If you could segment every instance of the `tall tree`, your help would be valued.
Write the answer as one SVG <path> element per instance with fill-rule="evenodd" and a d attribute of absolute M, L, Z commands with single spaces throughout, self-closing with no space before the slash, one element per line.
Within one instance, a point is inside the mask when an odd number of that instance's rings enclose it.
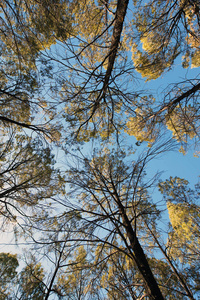
<path fill-rule="evenodd" d="M 121 152 L 108 151 L 104 153 L 97 155 L 90 161 L 86 159 L 83 162 L 83 169 L 72 168 L 69 172 L 69 177 L 67 181 L 74 187 L 76 198 L 81 192 L 80 199 L 82 198 L 83 206 L 80 210 L 81 214 L 85 219 L 86 223 L 90 224 L 93 236 L 93 240 L 99 240 L 96 235 L 95 230 L 100 227 L 104 232 L 102 239 L 103 245 L 109 245 L 114 248 L 113 240 L 116 235 L 123 247 L 124 251 L 128 254 L 135 263 L 143 280 L 144 286 L 149 299 L 164 299 L 150 267 L 148 260 L 144 252 L 140 239 L 141 232 L 143 232 L 142 225 L 143 219 L 149 218 L 152 219 L 159 213 L 151 202 L 143 180 L 143 173 L 146 162 L 153 153 L 149 153 L 142 159 L 136 163 L 134 163 L 132 167 L 128 167 L 124 161 L 125 157 L 125 153 Z"/>

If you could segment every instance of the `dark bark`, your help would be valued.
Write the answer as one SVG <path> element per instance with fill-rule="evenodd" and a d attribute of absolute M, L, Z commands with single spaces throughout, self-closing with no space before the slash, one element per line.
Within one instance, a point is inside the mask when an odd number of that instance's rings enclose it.
<path fill-rule="evenodd" d="M 46 294 L 44 300 L 48 300 L 49 297 L 53 287 L 54 282 L 56 278 L 57 273 L 60 267 L 60 263 L 61 261 L 64 248 L 64 245 L 61 251 L 60 251 L 58 259 L 53 275 L 50 283 Z"/>
<path fill-rule="evenodd" d="M 101 97 L 104 97 L 106 93 L 109 81 L 113 68 L 117 52 L 123 27 L 124 20 L 126 13 L 129 1 L 130 0 L 118 0 L 117 5 L 115 20 L 115 22 L 113 32 L 110 49 L 108 61 L 108 64 L 104 80 L 103 89 L 103 96 Z"/>
<path fill-rule="evenodd" d="M 77 132 L 76 136 L 78 136 L 80 129 L 91 120 L 99 106 L 102 99 L 105 99 L 110 79 L 113 69 L 120 41 L 122 31 L 128 5 L 129 1 L 130 0 L 118 0 L 117 2 L 117 6 L 114 21 L 113 19 L 114 23 L 113 33 L 111 39 L 111 43 L 110 47 L 109 52 L 105 58 L 104 59 L 105 62 L 108 57 L 108 64 L 105 76 L 103 76 L 102 80 L 103 86 L 99 93 L 99 94 L 94 102 L 92 111 L 90 115 L 86 121 L 81 124 Z M 107 8 L 108 1 L 105 1 L 106 10 Z M 106 31 L 109 28 L 107 27 Z"/>
<path fill-rule="evenodd" d="M 148 262 L 144 252 L 136 235 L 136 233 L 131 224 L 130 220 L 129 220 L 124 207 L 119 198 L 113 182 L 112 183 L 113 187 L 117 205 L 118 205 L 120 213 L 122 218 L 122 222 L 124 226 L 134 255 L 134 259 L 139 271 L 143 278 L 145 284 L 145 288 L 150 300 L 164 300 L 163 296 L 151 270 Z"/>
<path fill-rule="evenodd" d="M 151 270 L 149 266 L 149 264 L 142 248 L 136 235 L 135 231 L 134 231 L 126 214 L 123 207 L 120 208 L 124 227 L 125 225 L 127 235 L 129 239 L 134 255 L 134 259 L 137 266 L 144 280 L 145 284 L 146 291 L 148 295 L 151 300 L 164 300 L 160 290 Z"/>
<path fill-rule="evenodd" d="M 165 105 L 159 110 L 155 113 L 151 115 L 148 119 L 150 119 L 154 118 L 163 112 L 163 111 L 168 110 L 168 113 L 171 113 L 175 108 L 182 100 L 187 98 L 194 94 L 199 90 L 200 90 L 200 83 L 196 84 L 198 85 L 192 86 L 194 87 L 190 89 L 183 93 L 178 97 L 174 99 L 167 104 Z"/>
<path fill-rule="evenodd" d="M 103 82 L 103 86 L 101 92 L 96 101 L 90 118 L 92 117 L 98 107 L 99 103 L 100 103 L 101 99 L 105 98 L 109 82 L 114 65 L 118 48 L 123 27 L 124 19 L 125 18 L 129 0 L 118 0 L 117 5 L 116 13 L 115 16 L 115 20 L 112 37 L 111 42 L 111 44 L 108 56 L 108 64 L 105 76 Z"/>
<path fill-rule="evenodd" d="M 43 129 L 41 125 L 36 126 L 38 125 L 27 124 L 27 123 L 17 121 L 10 118 L 4 117 L 5 116 L 0 116 L 0 121 L 7 123 L 13 124 L 18 126 L 22 128 L 25 128 L 29 129 L 38 133 L 41 133 L 48 137 L 50 139 L 52 139 L 50 132 L 48 132 L 48 130 L 44 128 Z"/>

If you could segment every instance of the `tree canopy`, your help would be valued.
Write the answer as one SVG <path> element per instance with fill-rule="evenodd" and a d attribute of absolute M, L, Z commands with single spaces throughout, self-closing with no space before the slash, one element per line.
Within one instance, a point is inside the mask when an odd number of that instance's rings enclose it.
<path fill-rule="evenodd" d="M 1 275 L 0 284 L 0 299 L 78 299 L 130 299 L 135 300 L 196 299 L 200 296 L 199 231 L 200 206 L 199 199 L 199 181 L 188 174 L 190 181 L 173 174 L 166 179 L 160 170 L 156 173 L 157 159 L 162 159 L 167 167 L 171 152 L 180 152 L 179 157 L 184 154 L 190 158 L 192 149 L 198 163 L 200 140 L 199 96 L 200 86 L 198 70 L 200 63 L 200 2 L 193 0 L 147 0 L 55 0 L 3 0 L 0 5 L 0 135 L 0 198 L 1 234 L 8 229 L 12 231 L 16 246 L 24 245 L 17 254 L 8 249 L 0 254 Z"/>

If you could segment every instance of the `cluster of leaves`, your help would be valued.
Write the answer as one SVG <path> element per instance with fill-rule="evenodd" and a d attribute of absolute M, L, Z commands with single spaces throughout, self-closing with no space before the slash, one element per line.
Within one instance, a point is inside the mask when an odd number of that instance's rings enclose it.
<path fill-rule="evenodd" d="M 191 59 L 192 67 L 198 67 L 200 63 L 199 49 L 200 45 L 199 34 L 199 5 L 198 1 L 167 1 L 151 0 L 146 3 L 138 10 L 138 5 L 141 5 L 141 1 L 135 1 L 135 5 L 139 13 L 133 16 L 133 22 L 139 34 L 140 41 L 142 44 L 142 52 L 139 48 L 138 43 L 134 42 L 132 48 L 133 55 L 132 58 L 137 70 L 145 77 L 149 80 L 158 78 L 166 69 L 170 69 L 179 53 L 183 55 L 183 67 L 188 68 Z"/>

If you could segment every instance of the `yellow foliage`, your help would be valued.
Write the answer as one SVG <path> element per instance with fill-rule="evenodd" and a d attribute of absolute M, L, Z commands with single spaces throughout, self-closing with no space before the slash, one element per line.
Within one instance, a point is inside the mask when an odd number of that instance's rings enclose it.
<path fill-rule="evenodd" d="M 179 237 L 179 238 L 183 239 L 190 240 L 194 230 L 193 226 L 194 224 L 194 220 L 193 213 L 194 213 L 191 208 L 189 208 L 187 204 L 180 203 L 178 204 L 174 204 L 170 202 L 167 202 L 167 207 L 171 224 L 173 228 Z"/>
<path fill-rule="evenodd" d="M 134 53 L 135 47 L 132 47 L 132 58 L 134 65 L 136 69 L 141 75 L 142 77 L 146 77 L 148 81 L 149 80 L 154 80 L 158 78 L 163 72 L 164 70 L 168 65 L 166 64 L 164 64 L 163 60 L 159 59 L 158 57 L 155 59 L 150 56 L 147 52 L 142 53 L 142 52 L 138 50 L 135 52 Z"/>
<path fill-rule="evenodd" d="M 191 61 L 191 68 L 199 67 L 200 65 L 200 49 L 196 50 L 192 56 Z"/>
<path fill-rule="evenodd" d="M 145 5 L 141 7 L 140 11 L 137 15 L 137 17 L 133 17 L 133 31 L 135 28 L 137 35 L 134 31 L 134 36 L 138 37 L 138 42 L 133 45 L 131 50 L 132 52 L 132 60 L 137 71 L 148 80 L 157 79 L 166 70 L 172 66 L 176 57 L 186 49 L 187 57 L 191 63 L 192 67 L 198 67 L 200 63 L 199 53 L 200 49 L 199 19 L 199 10 L 198 5 L 189 1 L 177 1 L 173 6 L 171 1 L 153 1 L 149 0 Z M 179 32 L 179 22 L 182 20 L 178 16 L 181 10 L 183 10 L 185 18 L 185 24 L 186 31 L 182 30 L 181 35 Z M 182 66 L 188 67 L 189 63 L 184 62 Z M 138 10 L 137 2 L 135 4 Z M 175 19 L 177 23 L 175 25 Z"/>
<path fill-rule="evenodd" d="M 192 139 L 193 138 L 197 135 L 198 127 L 196 123 L 198 121 L 196 108 L 193 107 L 189 105 L 186 108 L 182 109 L 181 106 L 177 106 L 170 114 L 170 116 L 166 114 L 166 124 L 168 129 L 172 131 L 173 137 L 175 139 L 179 142 L 187 142 L 188 137 Z"/>
<path fill-rule="evenodd" d="M 139 114 L 138 114 L 134 117 L 130 117 L 129 120 L 126 124 L 126 128 L 127 128 L 125 131 L 127 134 L 132 135 L 139 141 L 145 141 L 149 142 L 149 146 L 154 142 L 157 134 L 158 133 L 156 129 L 152 130 L 151 125 L 150 127 L 146 126 L 146 124 L 143 119 L 143 116 Z M 138 113 L 138 110 L 137 111 Z"/>
<path fill-rule="evenodd" d="M 171 224 L 174 231 L 170 233 L 171 246 L 171 250 L 170 252 L 172 256 L 178 257 L 182 262 L 184 254 L 189 253 L 187 254 L 192 254 L 190 258 L 188 256 L 188 263 L 192 259 L 194 253 L 199 253 L 200 243 L 200 229 L 199 225 L 200 219 L 200 212 L 199 208 L 195 205 L 190 205 L 187 203 L 182 203 L 174 204 L 168 201 L 167 207 Z M 182 249 L 185 249 L 183 254 Z"/>

